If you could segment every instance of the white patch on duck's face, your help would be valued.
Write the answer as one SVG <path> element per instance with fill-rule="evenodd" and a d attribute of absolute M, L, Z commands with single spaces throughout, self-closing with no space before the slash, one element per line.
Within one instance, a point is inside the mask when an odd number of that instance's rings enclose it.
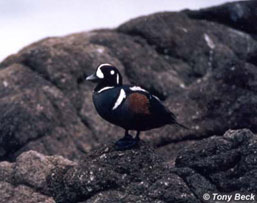
<path fill-rule="evenodd" d="M 110 72 L 111 75 L 114 75 L 115 73 L 114 69 L 113 71 L 112 69 Z"/>
<path fill-rule="evenodd" d="M 114 86 L 109 86 L 105 87 L 101 89 L 98 91 L 96 92 L 99 93 L 100 93 L 106 90 L 114 88 Z"/>
<path fill-rule="evenodd" d="M 101 67 L 98 67 L 96 72 L 96 76 L 99 78 L 104 78 L 104 75 L 101 69 Z"/>
<path fill-rule="evenodd" d="M 103 79 L 104 77 L 104 75 L 101 69 L 101 67 L 106 66 L 111 66 L 111 67 L 113 66 L 107 63 L 103 64 L 102 64 L 99 66 L 98 67 L 96 72 L 96 76 L 99 78 Z"/>
<path fill-rule="evenodd" d="M 117 109 L 122 102 L 126 97 L 126 94 L 124 90 L 122 89 L 121 89 L 118 97 L 112 109 L 113 110 Z"/>
<path fill-rule="evenodd" d="M 138 86 L 137 86 L 130 87 L 130 90 L 133 91 L 142 91 L 148 93 L 148 91 Z"/>

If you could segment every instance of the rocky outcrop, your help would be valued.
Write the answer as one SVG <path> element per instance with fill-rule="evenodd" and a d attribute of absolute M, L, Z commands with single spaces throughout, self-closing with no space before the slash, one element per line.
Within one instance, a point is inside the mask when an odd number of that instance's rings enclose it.
<path fill-rule="evenodd" d="M 88 138 L 84 135 L 89 131 L 86 126 L 82 124 L 74 108 L 60 90 L 50 83 L 23 65 L 18 64 L 14 64 L 2 70 L 0 76 L 2 82 L 0 86 L 1 101 L 0 102 L 0 119 L 1 125 L 0 130 L 1 134 L 0 145 L 0 159 L 4 160 L 11 159 L 17 155 L 20 150 L 25 151 L 30 149 L 34 149 L 43 153 L 50 154 L 61 154 L 69 158 L 79 157 L 83 150 L 87 150 L 91 148 L 90 141 L 86 141 Z"/>
<path fill-rule="evenodd" d="M 136 148 L 124 151 L 116 151 L 112 145 L 106 145 L 94 150 L 84 157 L 78 162 L 73 162 L 58 156 L 46 156 L 34 151 L 25 152 L 20 155 L 15 162 L 1 162 L 0 167 L 0 189 L 1 198 L 0 202 L 157 202 L 186 202 L 190 203 L 203 201 L 203 194 L 216 192 L 223 193 L 229 193 L 240 192 L 245 194 L 250 192 L 257 193 L 256 182 L 256 172 L 257 135 L 248 130 L 244 129 L 235 131 L 231 130 L 227 131 L 223 136 L 214 136 L 200 141 L 192 145 L 181 150 L 177 156 L 175 166 L 170 165 L 147 144 L 143 142 Z"/>
<path fill-rule="evenodd" d="M 256 132 L 257 99 L 256 95 L 257 85 L 257 73 L 256 63 L 257 43 L 252 34 L 243 32 L 221 24 L 219 20 L 215 22 L 194 17 L 197 13 L 201 14 L 204 10 L 175 13 L 169 12 L 155 14 L 134 19 L 113 30 L 98 30 L 74 34 L 63 37 L 48 38 L 35 43 L 25 48 L 18 53 L 7 58 L 0 65 L 0 104 L 1 108 L 0 119 L 1 123 L 0 160 L 12 160 L 24 151 L 34 150 L 47 155 L 59 154 L 73 160 L 78 159 L 93 148 L 115 140 L 123 135 L 123 130 L 109 124 L 101 119 L 94 110 L 91 98 L 93 86 L 83 80 L 84 75 L 88 75 L 94 71 L 98 64 L 107 62 L 116 65 L 125 77 L 125 82 L 141 85 L 155 94 L 177 115 L 180 122 L 188 126 L 191 130 L 184 130 L 170 126 L 144 133 L 143 139 L 159 148 L 159 152 L 170 161 L 174 161 L 178 149 L 177 145 L 186 145 L 204 137 L 215 135 L 221 135 L 228 129 L 248 128 Z M 233 6 L 252 10 L 255 1 L 233 3 L 215 8 L 206 9 L 210 12 L 227 9 Z M 245 20 L 254 18 L 255 12 L 249 12 Z M 172 149 L 172 159 L 169 150 Z"/>
<path fill-rule="evenodd" d="M 189 10 L 185 11 L 189 16 L 191 18 L 211 21 L 218 22 L 242 31 L 255 35 L 257 34 L 257 30 L 256 26 L 253 26 L 254 22 L 256 21 L 257 15 L 256 9 L 257 5 L 257 1 L 248 0 L 246 1 L 241 1 L 233 3 L 228 3 L 221 6 L 211 7 L 213 8 L 202 9 L 198 11 L 191 11 Z"/>
<path fill-rule="evenodd" d="M 16 162 L 8 162 L 6 161 L 0 162 L 0 202 L 5 202 L 16 203 L 22 202 L 35 203 L 40 202 L 53 203 L 56 201 L 47 194 L 48 187 L 47 182 L 47 177 L 50 172 L 58 166 L 60 168 L 71 167 L 77 164 L 59 156 L 55 156 L 49 157 L 34 151 L 29 151 L 24 153 L 17 157 Z"/>
<path fill-rule="evenodd" d="M 188 148 L 184 148 L 178 155 L 176 162 L 176 167 L 179 167 L 179 173 L 187 183 L 190 188 L 194 188 L 195 193 L 200 196 L 204 194 L 198 192 L 200 189 L 196 179 L 199 174 L 209 181 L 207 185 L 208 191 L 203 187 L 201 192 L 216 192 L 231 193 L 235 192 L 248 193 L 250 192 L 257 193 L 256 180 L 256 168 L 257 164 L 256 159 L 257 148 L 256 141 L 257 137 L 250 131 L 246 129 L 234 131 L 232 130 L 228 131 L 221 137 L 214 136 L 203 140 L 193 145 Z M 202 177 L 198 180 L 201 181 Z"/>
<path fill-rule="evenodd" d="M 256 192 L 255 171 L 255 161 L 257 109 L 257 48 L 255 24 L 256 12 L 256 1 L 245 1 L 227 4 L 217 7 L 197 11 L 165 12 L 137 18 L 125 23 L 113 30 L 97 30 L 60 37 L 47 38 L 26 47 L 17 53 L 8 57 L 0 63 L 0 202 L 137 202 L 201 202 L 203 193 L 216 191 L 221 192 Z M 114 64 L 123 73 L 125 82 L 140 85 L 157 95 L 178 117 L 178 121 L 189 127 L 190 131 L 168 126 L 142 134 L 143 143 L 137 148 L 125 151 L 115 151 L 112 146 L 114 141 L 123 136 L 123 130 L 108 123 L 99 117 L 94 109 L 91 98 L 93 84 L 85 82 L 82 78 L 92 73 L 99 64 L 108 62 Z M 231 132 L 227 129 L 245 129 Z"/>
<path fill-rule="evenodd" d="M 115 151 L 112 146 L 107 146 L 93 152 L 81 162 L 78 166 L 70 168 L 66 170 L 55 169 L 49 177 L 49 183 L 51 191 L 58 202 L 77 202 L 81 201 L 92 202 L 96 201 L 103 202 L 120 202 L 118 201 L 128 202 L 199 202 L 181 178 L 166 167 L 159 156 L 154 153 L 153 149 L 146 144 L 143 143 L 136 149 L 124 151 Z"/>

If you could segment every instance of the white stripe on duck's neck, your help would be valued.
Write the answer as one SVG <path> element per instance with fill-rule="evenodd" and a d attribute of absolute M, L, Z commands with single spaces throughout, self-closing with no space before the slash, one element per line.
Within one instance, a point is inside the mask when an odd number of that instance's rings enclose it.
<path fill-rule="evenodd" d="M 100 93 L 106 90 L 114 88 L 114 86 L 107 86 L 97 91 L 97 93 Z"/>

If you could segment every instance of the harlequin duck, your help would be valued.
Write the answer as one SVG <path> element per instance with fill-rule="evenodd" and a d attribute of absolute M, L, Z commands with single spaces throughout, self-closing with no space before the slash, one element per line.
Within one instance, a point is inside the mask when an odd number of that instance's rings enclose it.
<path fill-rule="evenodd" d="M 97 85 L 93 93 L 93 102 L 97 111 L 101 117 L 110 122 L 125 129 L 125 136 L 115 143 L 116 148 L 120 150 L 130 148 L 134 146 L 138 143 L 140 131 L 143 131 L 161 127 L 167 124 L 175 124 L 181 127 L 186 128 L 185 126 L 177 122 L 174 114 L 165 107 L 157 97 L 151 94 L 146 90 L 138 86 L 128 85 L 123 85 L 121 75 L 117 68 L 109 64 L 101 64 L 97 68 L 95 73 L 87 77 L 86 80 L 96 82 Z M 136 137 L 134 138 L 129 134 L 129 130 L 133 130 L 137 131 Z"/>

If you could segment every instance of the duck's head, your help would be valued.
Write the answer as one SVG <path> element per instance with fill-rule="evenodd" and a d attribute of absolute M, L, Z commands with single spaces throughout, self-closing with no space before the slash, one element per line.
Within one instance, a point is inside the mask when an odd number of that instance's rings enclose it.
<path fill-rule="evenodd" d="M 86 77 L 86 80 L 98 83 L 97 87 L 100 88 L 106 87 L 109 86 L 117 86 L 122 85 L 122 77 L 120 73 L 116 67 L 112 65 L 108 64 L 102 64 L 98 66 L 94 74 L 90 75 L 91 76 Z"/>

